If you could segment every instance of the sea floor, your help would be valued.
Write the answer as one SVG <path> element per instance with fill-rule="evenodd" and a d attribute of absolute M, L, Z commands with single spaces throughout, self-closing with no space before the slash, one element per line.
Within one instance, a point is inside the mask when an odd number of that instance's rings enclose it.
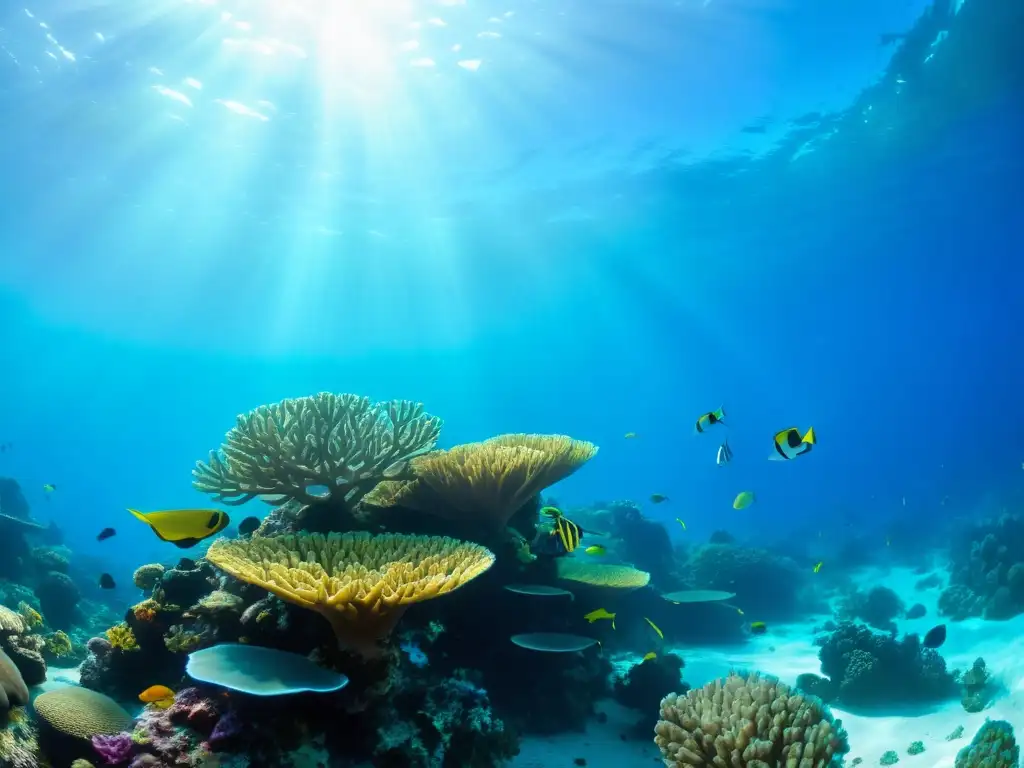
<path fill-rule="evenodd" d="M 1005 622 L 974 620 L 947 624 L 948 638 L 941 651 L 951 669 L 969 669 L 977 657 L 983 657 L 991 674 L 1004 688 L 989 708 L 980 713 L 965 713 L 958 699 L 930 709 L 850 712 L 840 707 L 831 708 L 847 730 L 851 747 L 845 765 L 860 756 L 864 766 L 876 766 L 887 750 L 897 751 L 901 768 L 954 768 L 956 753 L 967 744 L 987 718 L 1005 720 L 1015 727 L 1019 740 L 1024 740 L 1024 615 Z M 771 627 L 769 633 L 741 646 L 706 649 L 687 647 L 667 648 L 685 658 L 684 680 L 697 688 L 734 670 L 765 672 L 792 684 L 800 673 L 820 671 L 812 629 L 832 617 L 822 616 L 805 622 Z M 523 742 L 521 754 L 510 764 L 515 768 L 557 768 L 573 766 L 576 757 L 585 758 L 588 768 L 641 768 L 662 763 L 657 749 L 652 742 L 623 741 L 619 735 L 634 715 L 603 701 L 598 708 L 609 716 L 606 724 L 592 723 L 584 734 L 569 734 L 546 738 L 529 738 Z M 895 590 L 909 606 L 918 601 L 928 609 L 925 618 L 898 622 L 900 634 L 914 632 L 923 634 L 942 620 L 936 617 L 939 589 L 916 591 L 913 584 L 922 577 L 905 568 L 862 573 L 857 581 L 867 589 L 881 583 Z M 906 754 L 912 742 L 921 740 L 926 750 L 918 755 Z M 963 736 L 952 741 L 945 738 L 963 725 Z"/>

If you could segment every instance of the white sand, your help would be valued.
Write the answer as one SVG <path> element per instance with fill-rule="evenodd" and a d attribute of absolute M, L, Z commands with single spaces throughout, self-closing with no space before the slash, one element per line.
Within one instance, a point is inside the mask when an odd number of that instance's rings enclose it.
<path fill-rule="evenodd" d="M 1002 623 L 977 619 L 947 624 L 948 638 L 941 651 L 950 668 L 968 669 L 977 657 L 983 657 L 992 676 L 1005 688 L 983 713 L 965 713 L 958 698 L 930 709 L 873 715 L 853 714 L 838 707 L 831 708 L 848 731 L 851 750 L 846 759 L 847 767 L 855 756 L 863 758 L 863 768 L 877 766 L 884 751 L 895 750 L 899 755 L 899 766 L 911 768 L 953 768 L 957 752 L 967 744 L 986 718 L 1005 720 L 1015 727 L 1019 742 L 1024 742 L 1024 615 Z M 821 672 L 814 643 L 812 629 L 831 617 L 825 616 L 799 624 L 772 626 L 767 634 L 740 646 L 709 649 L 678 647 L 671 649 L 685 658 L 684 679 L 695 688 L 728 673 L 730 669 L 766 672 L 792 684 L 800 673 Z M 586 757 L 588 768 L 641 768 L 661 763 L 657 749 L 650 743 L 619 740 L 623 719 L 632 716 L 602 702 L 601 709 L 608 709 L 609 721 L 603 725 L 592 723 L 586 733 L 524 739 L 521 755 L 510 764 L 515 768 L 556 768 L 573 765 L 574 757 Z M 944 620 L 938 617 L 936 604 L 940 589 L 916 592 L 912 585 L 922 577 L 905 569 L 865 572 L 856 580 L 866 588 L 879 583 L 891 587 L 910 605 L 920 601 L 929 611 L 924 619 L 898 622 L 900 633 L 923 633 Z M 913 757 L 907 754 L 909 744 L 922 740 L 926 751 Z M 944 739 L 960 725 L 965 729 L 962 739 L 948 742 Z"/>

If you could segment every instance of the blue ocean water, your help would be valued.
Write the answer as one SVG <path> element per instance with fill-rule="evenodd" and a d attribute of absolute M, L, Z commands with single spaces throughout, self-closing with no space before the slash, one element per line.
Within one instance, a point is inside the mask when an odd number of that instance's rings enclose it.
<path fill-rule="evenodd" d="M 1018 507 L 1024 494 L 1024 359 L 1019 354 L 1024 233 L 1020 225 L 1024 62 L 1012 41 L 1023 25 L 1015 0 L 916 0 L 807 3 L 794 0 L 393 0 L 366 2 L 164 0 L 149 3 L 52 1 L 0 8 L 0 444 L 0 475 L 18 479 L 36 521 L 61 527 L 82 574 L 105 571 L 125 585 L 139 564 L 180 556 L 124 511 L 210 506 L 191 486 L 191 468 L 219 445 L 238 415 L 263 404 L 325 391 L 421 401 L 444 422 L 439 448 L 510 432 L 562 433 L 600 446 L 591 463 L 547 492 L 565 509 L 631 498 L 681 546 L 695 545 L 716 531 L 806 560 L 828 562 L 855 541 L 884 566 L 898 566 L 923 549 L 947 547 L 955 527 Z M 775 432 L 813 426 L 819 440 L 810 456 L 771 463 Z M 693 435 L 696 417 L 723 405 L 729 417 L 718 435 Z M 133 600 L 83 581 L 85 595 L 122 610 Z M 716 467 L 715 451 L 726 434 L 736 458 Z M 757 502 L 745 511 L 731 508 L 736 493 L 750 490 Z M 114 541 L 94 540 L 107 525 L 119 531 Z"/>

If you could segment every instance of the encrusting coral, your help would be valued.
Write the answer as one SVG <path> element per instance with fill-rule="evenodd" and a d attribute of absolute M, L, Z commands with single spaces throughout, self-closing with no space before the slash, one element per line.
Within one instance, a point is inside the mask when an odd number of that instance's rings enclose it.
<path fill-rule="evenodd" d="M 485 572 L 494 563 L 494 555 L 482 546 L 445 537 L 355 533 L 347 534 L 305 534 L 257 537 L 246 540 L 217 540 L 206 553 L 209 561 L 238 579 L 262 587 L 286 601 L 318 612 L 327 618 L 340 642 L 366 655 L 375 655 L 377 641 L 387 636 L 408 606 L 453 591 Z"/>
<path fill-rule="evenodd" d="M 385 483 L 366 498 L 368 504 L 384 507 L 401 506 L 460 521 L 486 524 L 496 528 L 503 528 L 515 512 L 544 489 L 574 473 L 598 452 L 597 446 L 562 435 L 506 434 L 476 443 L 459 445 L 447 450 L 434 451 L 413 459 L 410 466 L 416 479 L 410 481 Z"/>
<path fill-rule="evenodd" d="M 310 504 L 340 497 L 351 507 L 381 480 L 401 475 L 410 459 L 433 448 L 442 427 L 442 420 L 426 413 L 422 404 L 403 400 L 374 403 L 364 396 L 325 393 L 284 400 L 238 416 L 236 426 L 229 431 L 219 452 L 212 452 L 208 462 L 198 462 L 193 472 L 195 488 L 228 505 L 239 505 L 259 496 L 276 504 L 294 500 Z M 325 487 L 323 495 L 310 491 L 313 486 Z"/>
<path fill-rule="evenodd" d="M 661 703 L 661 719 L 655 729 L 655 741 L 662 753 L 664 765 L 676 768 L 707 765 L 743 768 L 836 768 L 842 764 L 842 755 L 849 750 L 845 732 L 826 707 L 817 699 L 793 692 L 789 687 L 772 678 L 755 674 L 747 676 L 731 673 L 727 678 L 710 683 L 683 696 L 669 695 Z"/>

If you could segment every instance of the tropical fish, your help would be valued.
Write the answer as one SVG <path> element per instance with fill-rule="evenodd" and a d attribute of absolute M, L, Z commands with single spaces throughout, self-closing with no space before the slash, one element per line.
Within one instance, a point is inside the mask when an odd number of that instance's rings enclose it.
<path fill-rule="evenodd" d="M 928 631 L 925 635 L 921 643 L 923 647 L 931 649 L 936 649 L 942 646 L 946 639 L 947 633 L 945 624 L 940 624 Z"/>
<path fill-rule="evenodd" d="M 223 530 L 230 522 L 229 516 L 223 510 L 209 509 L 186 509 L 159 511 L 145 513 L 129 508 L 129 512 L 138 519 L 150 526 L 158 538 L 181 548 L 188 548 L 195 546 L 198 542 Z"/>
<path fill-rule="evenodd" d="M 684 521 L 677 517 L 676 520 L 681 526 L 683 530 L 684 531 L 688 530 Z"/>
<path fill-rule="evenodd" d="M 626 432 L 624 436 L 625 439 L 635 439 L 638 435 L 634 432 Z"/>
<path fill-rule="evenodd" d="M 750 491 L 745 491 L 738 494 L 734 500 L 732 507 L 736 510 L 741 510 L 745 509 L 754 503 L 756 499 L 754 493 Z"/>
<path fill-rule="evenodd" d="M 102 541 L 106 539 L 110 538 L 117 534 L 115 528 L 107 527 L 102 530 L 97 536 L 97 541 Z"/>
<path fill-rule="evenodd" d="M 584 552 L 589 555 L 596 556 L 602 556 L 606 554 L 606 550 L 605 547 L 598 545 L 593 545 L 585 548 Z"/>
<path fill-rule="evenodd" d="M 643 656 L 641 663 L 648 661 L 653 660 L 657 658 L 657 653 L 653 652 L 649 652 Z"/>
<path fill-rule="evenodd" d="M 665 639 L 662 630 L 652 621 L 648 618 L 644 617 L 645 621 L 649 624 L 659 637 L 661 639 Z"/>
<path fill-rule="evenodd" d="M 821 569 L 823 565 L 823 561 L 820 561 L 814 565 L 813 568 L 813 573 L 818 574 Z"/>
<path fill-rule="evenodd" d="M 616 614 L 608 612 L 605 608 L 599 608 L 583 616 L 589 623 L 593 623 L 598 620 L 607 619 L 611 621 L 611 625 L 613 630 L 616 628 L 615 621 Z"/>
<path fill-rule="evenodd" d="M 99 586 L 103 589 L 112 589 L 116 588 L 116 584 L 112 576 L 108 573 L 103 573 L 99 578 Z"/>
<path fill-rule="evenodd" d="M 56 490 L 56 485 L 47 483 L 43 485 L 43 490 L 47 493 L 51 493 Z"/>
<path fill-rule="evenodd" d="M 520 584 L 510 584 L 503 587 L 506 590 L 514 593 L 531 596 L 568 596 L 570 600 L 574 600 L 574 594 L 567 590 L 546 585 Z"/>
<path fill-rule="evenodd" d="M 767 631 L 767 627 L 765 622 L 757 621 L 750 624 L 750 632 L 755 635 L 764 635 Z"/>
<path fill-rule="evenodd" d="M 539 510 L 539 514 L 545 516 L 556 518 L 562 516 L 562 513 L 560 509 L 554 506 L 544 506 Z"/>
<path fill-rule="evenodd" d="M 695 429 L 696 433 L 702 433 L 711 426 L 717 423 L 724 424 L 725 412 L 723 406 L 718 409 L 704 414 L 699 417 L 696 422 Z"/>
<path fill-rule="evenodd" d="M 716 462 L 718 466 L 723 466 L 731 461 L 733 454 L 726 440 L 719 448 L 717 453 Z"/>
<path fill-rule="evenodd" d="M 161 709 L 169 708 L 174 702 L 175 695 L 174 691 L 167 687 L 162 685 L 152 685 L 139 694 L 139 700 L 145 703 L 152 704 Z"/>
<path fill-rule="evenodd" d="M 261 523 L 260 519 L 254 516 L 250 516 L 242 520 L 238 527 L 239 534 L 243 536 L 248 536 L 255 532 L 259 527 Z"/>
<path fill-rule="evenodd" d="M 775 451 L 768 459 L 777 461 L 790 460 L 810 452 L 816 443 L 816 437 L 813 427 L 809 428 L 802 438 L 797 427 L 791 427 L 775 433 L 774 440 Z"/>
<path fill-rule="evenodd" d="M 654 504 L 658 504 L 669 500 L 669 498 L 662 494 L 655 493 L 650 496 L 650 501 Z"/>

